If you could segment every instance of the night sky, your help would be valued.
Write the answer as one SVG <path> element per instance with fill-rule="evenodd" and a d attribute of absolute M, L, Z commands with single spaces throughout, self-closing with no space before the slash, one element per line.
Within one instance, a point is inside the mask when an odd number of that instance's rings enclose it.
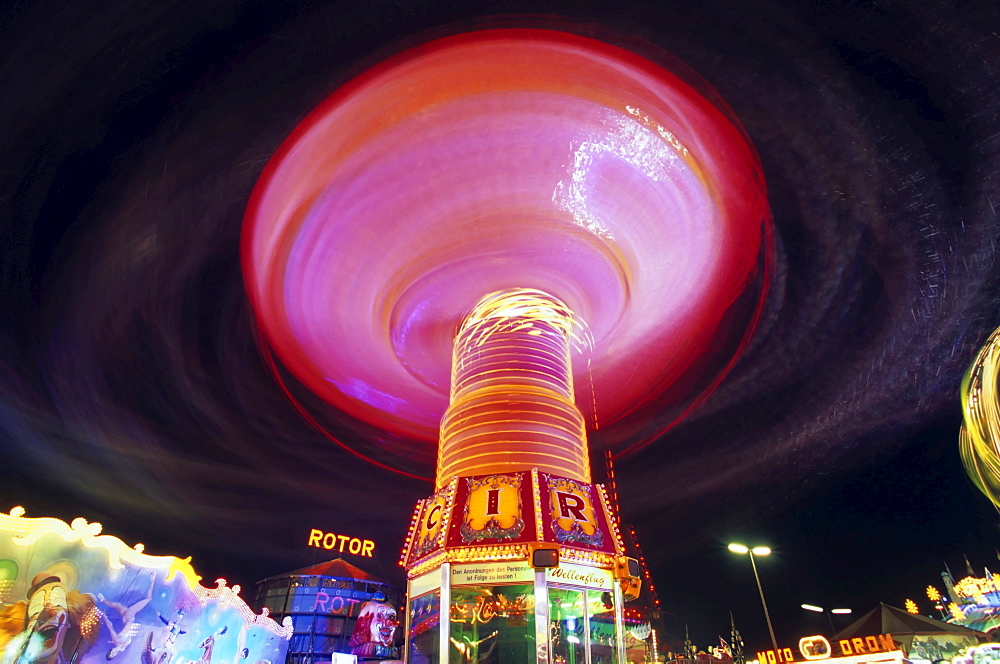
<path fill-rule="evenodd" d="M 142 541 L 150 554 L 191 555 L 200 574 L 242 585 L 331 557 L 305 545 L 311 527 L 375 540 L 377 561 L 351 560 L 376 575 L 403 584 L 397 561 L 413 504 L 433 491 L 430 483 L 381 471 L 344 452 L 304 421 L 275 382 L 259 349 L 240 273 L 239 232 L 249 193 L 269 156 L 307 112 L 353 74 L 421 34 L 444 34 L 487 24 L 487 17 L 560 25 L 591 36 L 610 35 L 670 51 L 716 89 L 742 123 L 762 160 L 775 226 L 775 266 L 763 317 L 743 358 L 699 411 L 617 467 L 623 519 L 636 526 L 671 631 L 707 647 L 728 634 L 731 611 L 751 650 L 770 644 L 749 560 L 726 551 L 728 541 L 771 545 L 775 555 L 758 560 L 760 575 L 780 646 L 829 627 L 825 617 L 801 611 L 800 603 L 853 608 L 857 617 L 882 602 L 901 607 L 908 597 L 933 614 L 924 591 L 948 564 L 958 579 L 965 574 L 965 554 L 977 572 L 1000 567 L 998 513 L 965 477 L 958 454 L 959 384 L 975 352 L 1000 321 L 997 206 L 1000 200 L 1000 8 L 995 2 L 602 2 L 357 0 L 353 2 L 140 2 L 5 2 L 0 9 L 0 256 L 0 510 L 23 505 L 29 516 L 86 517 L 130 544 Z M 313 415 L 348 446 L 371 446 L 369 437 L 289 382 Z"/>

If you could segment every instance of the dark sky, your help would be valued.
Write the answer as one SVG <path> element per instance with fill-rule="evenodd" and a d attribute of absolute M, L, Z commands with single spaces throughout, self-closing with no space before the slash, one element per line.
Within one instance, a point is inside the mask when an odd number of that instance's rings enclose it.
<path fill-rule="evenodd" d="M 749 561 L 726 552 L 729 540 L 774 547 L 758 567 L 780 644 L 792 645 L 807 631 L 822 631 L 826 620 L 798 609 L 802 602 L 866 612 L 882 601 L 899 607 L 910 597 L 929 613 L 924 593 L 944 568 L 997 566 L 998 514 L 965 477 L 958 455 L 959 383 L 976 350 L 999 321 L 996 206 L 1000 200 L 1000 9 L 995 2 L 599 2 L 499 2 L 379 0 L 348 2 L 5 2 L 0 9 L 0 251 L 0 509 L 23 505 L 30 516 L 87 517 L 130 544 L 142 540 L 151 554 L 191 555 L 202 575 L 244 584 L 326 558 L 304 545 L 310 527 L 376 540 L 378 558 L 369 571 L 401 583 L 398 555 L 414 501 L 431 493 L 430 485 L 365 466 L 318 435 L 291 407 L 260 358 L 241 281 L 238 250 L 242 209 L 265 161 L 304 114 L 348 77 L 402 40 L 480 25 L 491 14 L 528 22 L 541 16 L 589 35 L 611 34 L 667 50 L 698 72 L 731 105 L 761 156 L 774 218 L 776 251 L 774 279 L 764 316 L 745 356 L 704 407 L 655 443 L 617 466 L 623 517 L 636 526 L 670 625 L 705 646 L 728 634 L 730 610 L 752 650 L 769 642 Z M 340 432 L 339 416 L 309 403 L 328 429 Z M 343 430 L 348 444 L 367 444 Z"/>

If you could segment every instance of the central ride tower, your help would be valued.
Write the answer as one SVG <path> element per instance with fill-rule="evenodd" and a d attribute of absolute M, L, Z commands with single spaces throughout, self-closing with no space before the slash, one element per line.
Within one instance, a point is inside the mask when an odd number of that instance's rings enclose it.
<path fill-rule="evenodd" d="M 490 661 L 499 664 L 625 662 L 622 603 L 638 595 L 638 564 L 625 556 L 612 505 L 602 486 L 592 484 L 584 420 L 574 401 L 571 349 L 580 327 L 568 307 L 550 294 L 532 289 L 509 289 L 484 296 L 464 319 L 454 339 L 450 402 L 441 424 L 435 494 L 417 503 L 400 562 L 409 572 L 406 641 L 407 661 L 413 664 Z"/>

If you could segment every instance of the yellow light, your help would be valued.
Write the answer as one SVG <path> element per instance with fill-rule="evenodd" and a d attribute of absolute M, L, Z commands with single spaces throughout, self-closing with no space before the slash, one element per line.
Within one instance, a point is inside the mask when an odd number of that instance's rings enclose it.
<path fill-rule="evenodd" d="M 728 544 L 728 549 L 732 552 L 739 554 L 746 554 L 751 550 L 744 545 L 735 543 Z"/>
<path fill-rule="evenodd" d="M 908 613 L 913 614 L 918 614 L 919 612 L 918 608 L 915 602 L 910 599 L 906 599 L 904 606 Z"/>
<path fill-rule="evenodd" d="M 590 471 L 583 416 L 575 404 L 569 345 L 582 337 L 574 332 L 581 327 L 565 304 L 544 292 L 527 289 L 511 289 L 484 296 L 462 323 L 454 342 L 450 405 L 442 419 L 437 472 L 438 489 L 455 477 L 537 470 L 590 483 Z"/>
<path fill-rule="evenodd" d="M 948 605 L 948 608 L 953 617 L 958 621 L 962 621 L 965 619 L 965 615 L 963 611 L 960 606 L 956 603 L 953 602 Z"/>

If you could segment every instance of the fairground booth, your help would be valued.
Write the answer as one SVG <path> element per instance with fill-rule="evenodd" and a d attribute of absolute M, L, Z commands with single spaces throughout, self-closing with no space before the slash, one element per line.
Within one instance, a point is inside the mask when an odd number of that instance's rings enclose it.
<path fill-rule="evenodd" d="M 907 659 L 915 664 L 929 664 L 943 660 L 950 661 L 961 656 L 971 648 L 979 645 L 988 639 L 984 632 L 961 625 L 913 613 L 885 604 L 880 604 L 834 636 L 835 647 L 848 648 L 853 644 L 857 651 L 856 639 L 864 639 L 866 644 L 872 635 L 891 635 L 895 646 L 904 652 Z"/>
<path fill-rule="evenodd" d="M 757 652 L 758 664 L 789 664 L 795 662 L 818 662 L 822 664 L 928 664 L 954 662 L 958 664 L 973 664 L 964 660 L 972 653 L 977 653 L 986 639 L 986 634 L 924 616 L 915 615 L 894 607 L 882 604 L 860 618 L 843 630 L 828 638 L 823 635 L 810 635 L 802 637 L 795 646 Z M 974 664 L 985 664 L 977 658 Z"/>
<path fill-rule="evenodd" d="M 397 607 L 401 607 L 403 602 L 402 591 L 338 557 L 333 560 L 265 579 L 257 583 L 255 605 L 266 610 L 276 620 L 289 622 L 293 629 L 286 660 L 287 664 L 328 664 L 332 661 L 356 661 L 360 659 L 393 660 L 400 658 L 396 630 Z"/>

